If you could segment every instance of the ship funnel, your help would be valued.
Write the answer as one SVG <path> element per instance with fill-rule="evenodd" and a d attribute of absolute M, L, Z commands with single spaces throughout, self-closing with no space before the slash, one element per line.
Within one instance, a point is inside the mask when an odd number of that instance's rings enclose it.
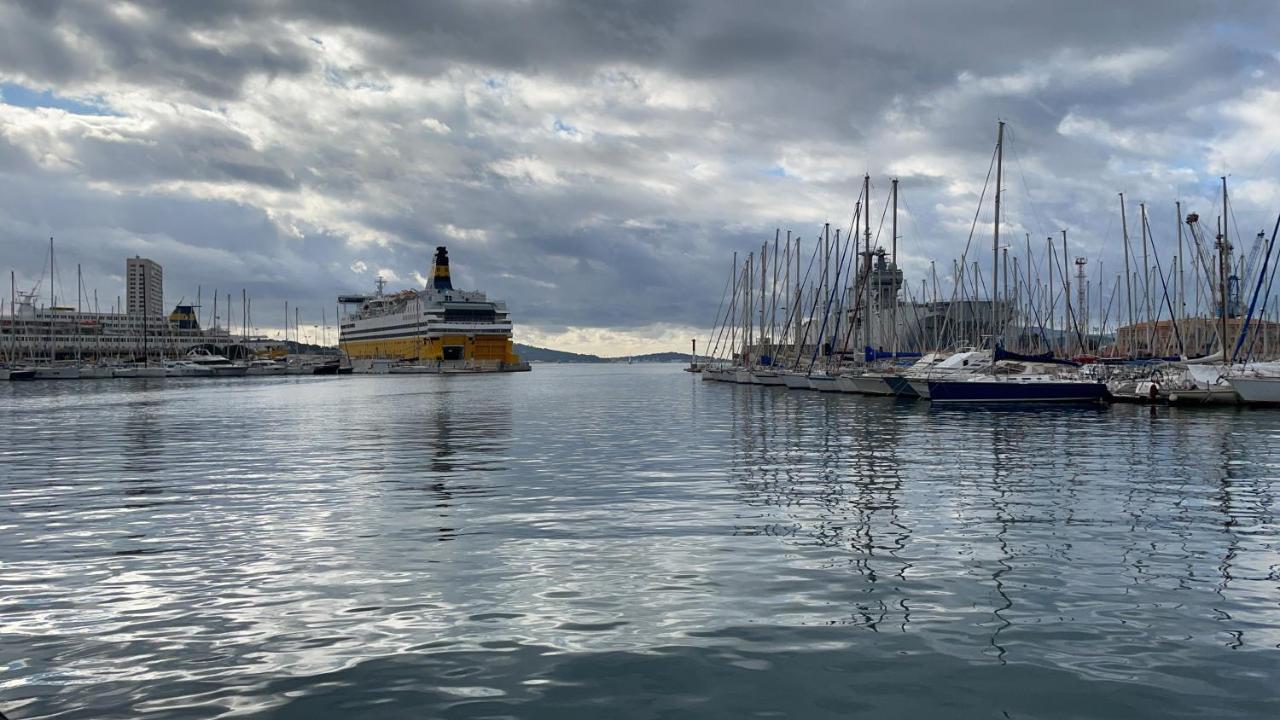
<path fill-rule="evenodd" d="M 437 290 L 452 290 L 452 287 L 449 270 L 449 264 L 447 250 L 446 246 L 437 246 L 436 251 L 433 273 L 433 287 Z"/>

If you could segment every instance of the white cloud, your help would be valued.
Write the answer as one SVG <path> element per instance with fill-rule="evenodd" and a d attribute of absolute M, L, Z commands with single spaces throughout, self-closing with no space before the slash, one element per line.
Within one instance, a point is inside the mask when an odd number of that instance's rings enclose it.
<path fill-rule="evenodd" d="M 440 134 L 447 134 L 451 132 L 451 129 L 449 125 L 435 118 L 428 117 L 421 120 L 422 126 L 433 132 Z"/>

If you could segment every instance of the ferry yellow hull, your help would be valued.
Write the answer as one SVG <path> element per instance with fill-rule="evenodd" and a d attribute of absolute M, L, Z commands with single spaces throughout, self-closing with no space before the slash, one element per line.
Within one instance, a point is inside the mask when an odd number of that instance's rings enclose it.
<path fill-rule="evenodd" d="M 340 343 L 341 348 L 351 359 L 389 359 L 427 363 L 443 361 L 488 364 L 516 365 L 520 362 L 519 356 L 515 353 L 512 340 L 508 337 L 479 335 L 445 335 L 438 337 L 420 336 L 416 337 L 358 340 L 345 340 Z"/>

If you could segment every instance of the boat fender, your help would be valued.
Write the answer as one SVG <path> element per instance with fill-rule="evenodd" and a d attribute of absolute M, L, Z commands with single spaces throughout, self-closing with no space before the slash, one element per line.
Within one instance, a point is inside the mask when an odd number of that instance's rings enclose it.
<path fill-rule="evenodd" d="M 1149 387 L 1148 394 L 1149 399 L 1153 402 L 1157 400 L 1158 396 L 1158 391 L 1159 387 L 1157 383 L 1151 382 Z"/>

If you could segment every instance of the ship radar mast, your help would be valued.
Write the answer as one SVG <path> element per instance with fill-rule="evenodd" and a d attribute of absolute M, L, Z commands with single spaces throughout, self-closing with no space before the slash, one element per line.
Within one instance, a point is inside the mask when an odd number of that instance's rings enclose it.
<path fill-rule="evenodd" d="M 386 280 L 379 274 L 376 279 L 377 295 L 379 297 L 383 296 L 384 288 L 386 284 Z"/>

